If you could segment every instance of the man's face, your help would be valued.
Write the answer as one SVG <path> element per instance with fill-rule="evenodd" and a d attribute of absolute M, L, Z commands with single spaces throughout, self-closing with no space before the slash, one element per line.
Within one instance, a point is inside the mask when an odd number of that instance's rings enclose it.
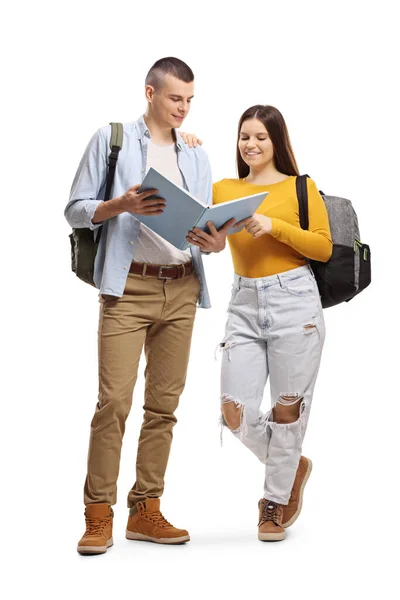
<path fill-rule="evenodd" d="M 146 96 L 152 107 L 152 111 L 155 118 L 161 126 L 172 128 L 180 128 L 190 109 L 190 104 L 193 97 L 194 87 L 194 82 L 187 83 L 176 78 L 170 75 L 164 75 L 163 86 L 156 92 L 152 86 L 146 86 Z"/>

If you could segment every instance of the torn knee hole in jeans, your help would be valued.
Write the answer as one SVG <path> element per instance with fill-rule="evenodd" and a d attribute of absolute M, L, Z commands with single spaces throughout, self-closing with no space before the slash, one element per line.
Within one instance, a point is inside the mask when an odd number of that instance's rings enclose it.
<path fill-rule="evenodd" d="M 234 431 L 238 430 L 241 426 L 244 409 L 245 406 L 228 394 L 222 394 L 221 399 L 221 408 L 222 416 L 224 420 L 224 424 L 230 429 Z"/>
<path fill-rule="evenodd" d="M 280 404 L 284 406 L 291 406 L 299 403 L 304 398 L 298 393 L 281 393 L 277 401 L 277 404 Z"/>
<path fill-rule="evenodd" d="M 298 393 L 282 393 L 272 408 L 266 420 L 267 424 L 272 428 L 294 428 L 303 423 L 304 417 L 304 412 L 306 407 L 304 401 L 304 397 Z"/>
<path fill-rule="evenodd" d="M 247 430 L 245 415 L 245 405 L 228 394 L 224 393 L 221 396 L 221 415 L 220 419 L 221 429 L 221 446 L 222 444 L 222 435 L 224 426 L 228 427 L 235 434 L 245 435 Z"/>

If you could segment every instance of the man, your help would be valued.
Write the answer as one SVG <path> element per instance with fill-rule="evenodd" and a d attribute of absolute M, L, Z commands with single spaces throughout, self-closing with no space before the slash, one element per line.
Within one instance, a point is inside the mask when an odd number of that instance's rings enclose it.
<path fill-rule="evenodd" d="M 190 539 L 187 531 L 173 527 L 160 513 L 160 499 L 164 486 L 164 476 L 169 455 L 176 410 L 185 382 L 196 303 L 205 309 L 210 307 L 200 249 L 193 245 L 188 251 L 180 251 L 137 220 L 132 214 L 158 215 L 166 205 L 163 199 L 146 200 L 154 192 L 136 193 L 148 169 L 154 167 L 171 180 L 185 187 L 198 198 L 211 205 L 211 172 L 207 156 L 201 147 L 188 149 L 175 129 L 181 126 L 189 111 L 194 89 L 194 74 L 185 63 L 175 58 L 164 58 L 155 63 L 146 77 L 145 88 L 147 111 L 138 121 L 124 125 L 124 137 L 114 181 L 113 198 L 103 202 L 111 128 L 103 127 L 94 134 L 79 165 L 65 212 L 66 219 L 72 227 L 96 229 L 102 224 L 103 228 L 95 264 L 94 281 L 100 290 L 99 349 L 99 398 L 91 425 L 87 475 L 84 490 L 86 530 L 76 549 L 82 554 L 104 553 L 112 544 L 112 505 L 116 503 L 116 487 L 125 422 L 129 414 L 141 351 L 144 345 L 146 359 L 144 419 L 139 440 L 136 468 L 136 481 L 128 495 L 129 516 L 125 537 L 169 544 L 186 542 Z M 213 226 L 201 251 L 218 252 L 224 248 L 231 220 L 218 231 Z"/>

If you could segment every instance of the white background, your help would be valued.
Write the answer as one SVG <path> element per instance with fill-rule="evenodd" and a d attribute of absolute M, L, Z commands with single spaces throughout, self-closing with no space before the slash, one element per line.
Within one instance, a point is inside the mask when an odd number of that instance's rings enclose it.
<path fill-rule="evenodd" d="M 395 89 L 398 72 L 394 2 L 205 2 L 78 2 L 18 2 L 2 20 L 3 93 L 2 130 L 2 367 L 2 536 L 5 598 L 204 598 L 336 598 L 395 597 L 398 530 L 398 295 L 398 177 L 399 99 Z M 210 157 L 214 180 L 235 176 L 235 143 L 238 118 L 247 107 L 259 103 L 276 105 L 285 117 L 301 172 L 308 172 L 324 192 L 351 198 L 357 211 L 363 240 L 372 247 L 373 284 L 351 303 L 326 310 L 327 339 L 303 453 L 313 459 L 314 470 L 306 489 L 304 510 L 283 543 L 263 544 L 257 540 L 257 502 L 263 492 L 263 467 L 226 431 L 222 450 L 219 444 L 219 366 L 212 354 L 223 333 L 233 272 L 229 251 L 205 258 L 213 308 L 198 311 L 186 388 L 179 409 L 161 509 L 176 526 L 188 528 L 193 541 L 182 547 L 166 547 L 125 540 L 126 496 L 133 482 L 137 440 L 142 416 L 143 373 L 137 385 L 124 442 L 115 512 L 114 547 L 102 557 L 80 557 L 74 549 L 84 529 L 82 495 L 90 421 L 95 408 L 97 388 L 96 338 L 98 311 L 97 291 L 77 280 L 69 270 L 69 228 L 62 214 L 81 154 L 94 131 L 109 122 L 136 120 L 145 110 L 144 77 L 156 59 L 170 55 L 184 59 L 195 72 L 195 99 L 183 129 L 199 134 Z"/>

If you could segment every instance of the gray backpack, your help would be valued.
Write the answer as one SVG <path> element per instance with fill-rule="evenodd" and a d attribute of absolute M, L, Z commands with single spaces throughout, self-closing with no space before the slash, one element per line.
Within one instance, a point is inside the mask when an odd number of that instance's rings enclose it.
<path fill-rule="evenodd" d="M 310 260 L 310 265 L 315 275 L 321 297 L 322 306 L 326 308 L 352 299 L 369 285 L 371 281 L 371 258 L 370 247 L 360 241 L 360 236 L 357 216 L 352 206 L 351 201 L 344 198 L 326 195 L 320 192 L 327 209 L 333 245 L 332 257 L 326 263 Z M 309 225 L 308 220 L 308 210 L 307 175 L 297 176 L 296 183 L 296 188 L 299 205 L 300 224 L 303 229 L 307 230 Z"/>
<path fill-rule="evenodd" d="M 95 233 L 87 228 L 73 228 L 72 232 L 69 236 L 71 248 L 71 268 L 78 278 L 94 287 L 94 265 L 102 229 L 101 225 Z M 121 150 L 123 142 L 123 124 L 111 122 L 110 152 L 108 158 L 108 168 L 104 201 L 110 200 L 119 151 Z"/>

